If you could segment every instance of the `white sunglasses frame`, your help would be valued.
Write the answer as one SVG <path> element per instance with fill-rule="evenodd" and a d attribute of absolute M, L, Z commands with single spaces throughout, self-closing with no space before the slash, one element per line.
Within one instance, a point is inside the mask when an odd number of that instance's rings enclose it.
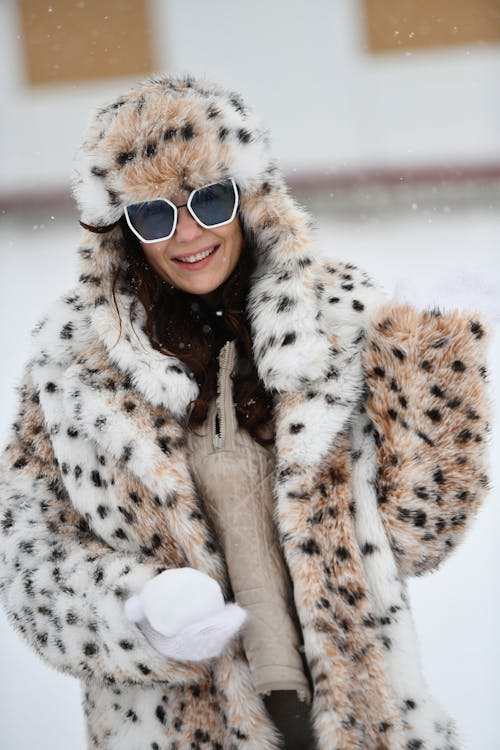
<path fill-rule="evenodd" d="M 159 200 L 165 202 L 173 209 L 174 213 L 173 227 L 171 232 L 166 236 L 151 240 L 142 239 L 142 237 L 132 225 L 131 221 L 128 214 L 128 206 L 124 206 L 124 213 L 128 226 L 138 239 L 143 243 L 150 244 L 170 239 L 174 234 L 177 227 L 178 215 L 178 209 L 182 207 L 186 207 L 193 218 L 202 228 L 210 229 L 226 225 L 234 220 L 239 204 L 239 193 L 234 178 L 231 177 L 226 180 L 222 180 L 204 185 L 193 190 L 189 196 L 186 204 L 177 205 L 165 198 L 160 197 L 152 200 Z M 196 215 L 191 207 L 191 203 L 194 196 L 198 191 L 228 180 L 231 182 L 233 187 L 235 198 L 235 204 L 231 216 L 228 220 L 214 224 L 208 225 L 204 224 Z"/>

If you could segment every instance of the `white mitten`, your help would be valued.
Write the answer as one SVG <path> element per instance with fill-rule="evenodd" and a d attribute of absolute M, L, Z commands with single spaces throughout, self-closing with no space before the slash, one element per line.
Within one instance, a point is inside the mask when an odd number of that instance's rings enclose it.
<path fill-rule="evenodd" d="M 395 288 L 395 301 L 404 301 L 421 308 L 438 308 L 443 311 L 458 308 L 470 309 L 481 313 L 495 323 L 500 322 L 500 268 L 492 266 L 483 270 L 465 270 L 455 271 L 441 278 L 431 286 L 424 289 L 416 289 L 413 281 L 407 278 L 403 278 L 398 281 Z"/>
<path fill-rule="evenodd" d="M 124 604 L 126 617 L 139 627 L 151 645 L 167 657 L 181 661 L 198 661 L 219 656 L 227 644 L 245 622 L 248 613 L 237 604 L 225 604 L 222 591 L 217 581 L 200 571 L 187 567 L 166 570 L 146 583 L 140 593 L 129 598 Z"/>

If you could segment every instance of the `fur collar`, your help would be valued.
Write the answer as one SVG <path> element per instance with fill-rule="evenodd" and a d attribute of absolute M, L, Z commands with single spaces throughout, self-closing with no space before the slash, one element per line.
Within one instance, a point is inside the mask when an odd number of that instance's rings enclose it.
<path fill-rule="evenodd" d="M 252 286 L 250 298 L 256 364 L 265 387 L 275 393 L 275 414 L 277 426 L 277 454 L 279 459 L 282 440 L 286 440 L 287 459 L 304 466 L 319 465 L 339 431 L 344 427 L 362 393 L 361 354 L 367 324 L 372 313 L 381 304 L 382 294 L 365 273 L 351 264 L 317 257 L 307 268 L 307 274 L 296 277 L 287 269 L 262 267 Z M 191 373 L 179 359 L 165 356 L 153 348 L 143 330 L 145 312 L 141 304 L 122 290 L 117 296 L 120 322 L 110 301 L 97 304 L 89 302 L 89 289 L 95 293 L 92 281 L 81 281 L 80 287 L 60 301 L 39 333 L 41 359 L 49 357 L 62 367 L 60 380 L 66 403 L 66 409 L 81 429 L 122 462 L 128 447 L 141 443 L 141 465 L 136 469 L 143 479 L 162 461 L 168 474 L 164 437 L 164 423 L 169 425 L 169 441 L 182 442 L 182 429 L 187 422 L 189 401 L 197 396 L 198 387 Z M 297 300 L 296 307 L 279 317 L 274 312 L 285 298 Z M 302 440 L 301 429 L 309 425 L 309 441 Z M 40 386 L 42 390 L 48 373 L 40 371 Z M 147 413 L 153 414 L 146 431 L 145 421 Z M 294 337 L 290 344 L 282 344 L 287 337 Z"/>

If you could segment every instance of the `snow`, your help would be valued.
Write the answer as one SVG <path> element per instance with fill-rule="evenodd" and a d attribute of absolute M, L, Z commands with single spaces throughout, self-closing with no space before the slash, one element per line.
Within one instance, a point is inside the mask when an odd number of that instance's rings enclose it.
<path fill-rule="evenodd" d="M 467 749 L 495 750 L 500 746 L 496 700 L 500 692 L 500 647 L 496 629 L 500 608 L 500 590 L 495 575 L 500 566 L 500 550 L 496 537 L 500 522 L 498 497 L 499 469 L 493 464 L 491 473 L 494 489 L 465 540 L 436 574 L 410 581 L 410 592 L 426 678 L 433 693 L 457 720 Z M 403 277 L 410 280 L 418 292 L 424 296 L 431 281 L 460 271 L 479 273 L 500 272 L 500 218 L 490 210 L 454 210 L 429 217 L 413 208 L 405 215 L 343 220 L 319 216 L 319 242 L 332 258 L 343 258 L 359 264 L 392 291 Z M 0 280 L 0 312 L 4 323 L 0 334 L 4 357 L 0 374 L 1 394 L 0 422 L 4 436 L 14 414 L 14 388 L 29 350 L 30 332 L 51 299 L 70 288 L 76 279 L 76 247 L 81 235 L 74 216 L 55 215 L 23 217 L 5 214 L 0 225 L 2 260 Z M 85 750 L 79 683 L 46 667 L 14 632 L 0 612 L 0 662 L 2 666 L 0 701 L 2 708 L 2 750 L 23 750 L 35 746 L 43 750 Z M 498 379 L 500 354 L 497 332 L 493 342 L 490 367 L 492 388 Z M 498 404 L 494 422 L 492 446 L 498 453 Z M 19 721 L 21 705 L 23 715 L 31 717 L 29 721 Z"/>

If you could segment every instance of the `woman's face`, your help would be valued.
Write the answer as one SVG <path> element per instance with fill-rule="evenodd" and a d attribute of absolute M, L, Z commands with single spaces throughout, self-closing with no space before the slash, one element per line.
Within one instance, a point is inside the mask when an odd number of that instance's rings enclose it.
<path fill-rule="evenodd" d="M 219 287 L 231 274 L 239 259 L 244 240 L 238 215 L 229 224 L 211 229 L 204 228 L 197 223 L 188 211 L 187 207 L 178 208 L 178 218 L 175 231 L 171 239 L 150 243 L 141 242 L 144 253 L 153 269 L 163 278 L 179 289 L 193 294 L 206 295 Z M 180 259 L 187 256 L 193 262 L 193 256 L 206 251 L 214 251 L 207 257 L 192 263 Z M 186 203 L 187 195 L 180 193 L 170 199 L 177 205 Z"/>

